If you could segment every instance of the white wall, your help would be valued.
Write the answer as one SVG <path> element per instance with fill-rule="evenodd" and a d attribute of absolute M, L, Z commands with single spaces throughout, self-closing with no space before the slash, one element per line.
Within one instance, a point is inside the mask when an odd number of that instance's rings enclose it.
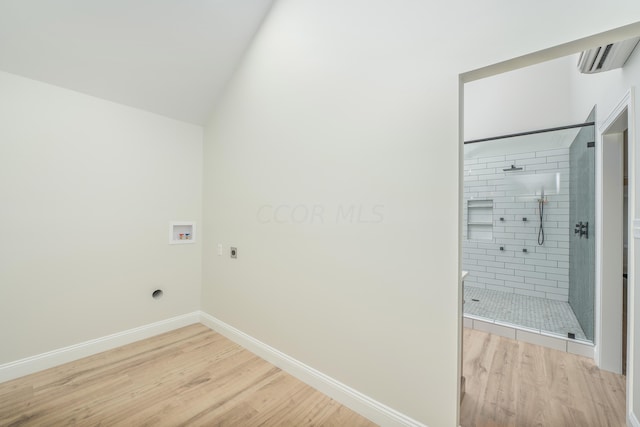
<path fill-rule="evenodd" d="M 433 2 L 337 1 L 317 2 L 285 0 L 277 2 L 205 131 L 203 310 L 217 318 L 385 404 L 430 426 L 456 426 L 458 369 L 459 287 L 459 216 L 458 77 L 460 73 L 559 44 L 640 19 L 640 5 L 629 1 L 546 2 L 526 4 L 498 0 L 490 9 L 485 3 L 467 2 L 450 7 Z M 362 207 L 362 219 L 343 220 L 336 213 L 347 206 Z M 231 260 L 226 253 L 230 245 L 239 247 L 239 259 Z M 319 212 L 313 220 L 301 213 L 304 209 Z M 218 242 L 225 246 L 225 257 L 215 254 Z M 265 207 L 271 210 L 280 214 L 263 216 Z M 296 217 L 292 210 L 303 205 Z M 577 5 L 582 16 L 575 19 Z"/>
<path fill-rule="evenodd" d="M 472 70 L 639 20 L 640 4 L 634 1 L 538 2 L 527 4 L 499 0 L 490 5 L 470 1 L 450 7 L 432 2 L 334 1 L 319 2 L 283 0 L 278 2 L 206 129 L 204 190 L 203 307 L 209 313 L 370 396 L 430 426 L 456 425 L 458 369 L 459 288 L 454 287 L 459 275 L 459 218 L 458 75 Z M 0 329 L 0 364 L 190 311 L 198 307 L 200 254 L 198 244 L 168 246 L 166 226 L 171 219 L 200 220 L 201 128 L 10 75 L 0 73 L 0 222 L 3 232 L 0 248 L 0 322 L 13 327 Z M 239 246 L 238 260 L 216 256 L 216 244 Z M 161 285 L 166 291 L 162 301 L 151 300 L 150 292 Z"/>
<path fill-rule="evenodd" d="M 201 245 L 168 245 L 168 223 L 172 220 L 200 220 L 201 211 L 202 147 L 202 128 L 6 73 L 0 73 L 0 260 L 0 360 L 2 364 L 193 311 L 199 308 L 201 277 Z M 157 288 L 164 289 L 164 298 L 153 300 L 150 293 Z"/>
<path fill-rule="evenodd" d="M 627 62 L 623 68 L 612 70 L 602 73 L 590 74 L 570 73 L 571 97 L 571 109 L 576 115 L 585 106 L 598 104 L 596 123 L 601 124 L 624 96 L 630 87 L 640 85 L 640 47 L 635 49 Z"/>
<path fill-rule="evenodd" d="M 549 61 L 472 82 L 465 85 L 465 140 L 471 140 L 566 125 L 583 121 L 590 110 L 585 111 L 582 119 L 575 121 L 571 112 L 569 69 L 575 69 L 576 59 L 572 56 Z"/>

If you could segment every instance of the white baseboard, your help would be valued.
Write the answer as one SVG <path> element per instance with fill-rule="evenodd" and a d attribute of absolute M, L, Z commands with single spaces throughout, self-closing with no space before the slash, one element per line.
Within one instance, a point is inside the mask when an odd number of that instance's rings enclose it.
<path fill-rule="evenodd" d="M 0 383 L 73 361 L 195 323 L 201 323 L 221 334 L 278 367 L 376 423 L 382 426 L 405 427 L 428 427 L 421 423 L 371 398 L 262 342 L 204 312 L 198 311 L 186 314 L 59 349 L 0 365 Z"/>
<path fill-rule="evenodd" d="M 201 323 L 231 340 L 311 386 L 381 426 L 427 427 L 425 425 L 373 399 L 334 379 L 258 340 L 210 315 L 201 311 Z"/>
<path fill-rule="evenodd" d="M 632 411 L 629 415 L 628 422 L 628 424 L 632 427 L 640 427 L 640 423 L 638 419 Z"/>
<path fill-rule="evenodd" d="M 200 322 L 200 311 L 186 314 L 99 338 L 11 362 L 0 365 L 0 383 L 76 360 L 124 345 L 147 338 L 185 326 Z"/>

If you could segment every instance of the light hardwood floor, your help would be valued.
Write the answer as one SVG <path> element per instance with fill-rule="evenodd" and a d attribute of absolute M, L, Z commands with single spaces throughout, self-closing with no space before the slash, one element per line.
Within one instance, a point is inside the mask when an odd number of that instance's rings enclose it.
<path fill-rule="evenodd" d="M 196 426 L 375 426 L 371 422 L 202 325 L 193 325 L 184 328 L 12 381 L 0 384 L 0 426 L 39 425 L 53 426 L 57 425 Z M 589 359 L 472 330 L 464 329 L 464 372 L 467 390 L 461 409 L 461 425 L 465 427 L 514 426 L 584 427 L 625 426 L 625 380 L 622 376 L 600 371 Z"/>
<path fill-rule="evenodd" d="M 371 422 L 202 325 L 192 325 L 181 329 L 5 383 L 0 384 L 0 426 L 44 425 L 49 426 L 61 425 L 194 426 L 375 426 Z"/>
<path fill-rule="evenodd" d="M 491 426 L 510 427 L 544 426 L 555 427 L 586 427 L 625 426 L 625 380 L 623 376 L 599 370 L 590 359 L 473 330 L 464 329 L 463 373 L 466 378 L 466 392 L 461 409 L 461 426 L 466 427 L 487 427 Z"/>

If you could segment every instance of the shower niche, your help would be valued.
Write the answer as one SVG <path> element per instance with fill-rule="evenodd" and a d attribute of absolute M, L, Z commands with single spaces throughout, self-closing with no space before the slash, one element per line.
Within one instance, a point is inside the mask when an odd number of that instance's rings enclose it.
<path fill-rule="evenodd" d="M 479 240 L 493 240 L 493 200 L 489 199 L 480 199 L 476 200 L 467 200 L 467 233 L 468 239 Z"/>
<path fill-rule="evenodd" d="M 464 183 L 466 234 L 463 244 L 463 270 L 470 272 L 464 282 L 464 311 L 466 324 L 475 321 L 491 323 L 528 333 L 535 333 L 577 343 L 591 343 L 593 339 L 594 299 L 594 240 L 581 238 L 574 231 L 574 212 L 578 210 L 582 221 L 594 225 L 595 205 L 594 127 L 592 116 L 584 123 L 551 130 L 539 131 L 492 139 L 465 142 Z"/>

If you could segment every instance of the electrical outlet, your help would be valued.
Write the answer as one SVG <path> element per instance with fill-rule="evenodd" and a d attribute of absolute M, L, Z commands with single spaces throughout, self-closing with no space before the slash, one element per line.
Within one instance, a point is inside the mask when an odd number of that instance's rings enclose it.
<path fill-rule="evenodd" d="M 235 259 L 236 257 L 237 259 L 237 252 L 238 252 L 236 247 L 230 247 L 230 257 Z"/>

